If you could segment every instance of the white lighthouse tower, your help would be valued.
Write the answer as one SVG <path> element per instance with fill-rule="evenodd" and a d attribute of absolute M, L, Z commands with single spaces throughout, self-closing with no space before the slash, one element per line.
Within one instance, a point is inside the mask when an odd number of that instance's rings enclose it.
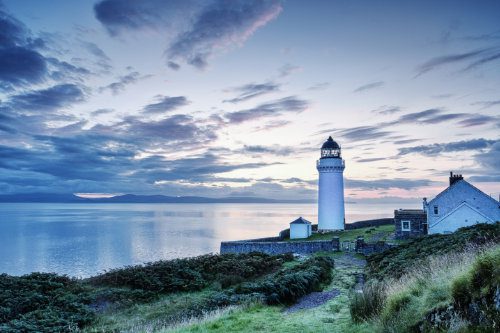
<path fill-rule="evenodd" d="M 317 169 L 319 173 L 318 198 L 318 231 L 337 230 L 344 230 L 345 219 L 344 204 L 343 172 L 345 167 L 345 163 L 341 156 L 341 148 L 338 143 L 333 140 L 331 135 L 321 148 L 321 157 L 317 162 Z"/>

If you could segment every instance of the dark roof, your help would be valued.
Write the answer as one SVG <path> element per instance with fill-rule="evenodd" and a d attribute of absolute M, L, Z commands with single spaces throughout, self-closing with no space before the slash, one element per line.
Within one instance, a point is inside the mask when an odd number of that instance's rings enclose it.
<path fill-rule="evenodd" d="M 430 206 L 434 201 L 443 195 L 448 192 L 453 188 L 457 186 L 457 184 L 465 184 L 472 188 L 473 189 L 481 195 L 486 198 L 488 198 L 498 204 L 497 200 L 491 197 L 476 187 L 465 180 L 461 179 L 461 180 L 456 181 L 441 192 L 435 197 L 432 200 L 428 201 L 428 205 Z"/>
<path fill-rule="evenodd" d="M 289 223 L 292 224 L 311 224 L 311 222 L 301 217 L 299 217 L 299 218 Z"/>
<path fill-rule="evenodd" d="M 340 145 L 336 142 L 333 140 L 331 136 L 329 136 L 329 137 L 322 146 L 321 149 L 340 149 Z"/>

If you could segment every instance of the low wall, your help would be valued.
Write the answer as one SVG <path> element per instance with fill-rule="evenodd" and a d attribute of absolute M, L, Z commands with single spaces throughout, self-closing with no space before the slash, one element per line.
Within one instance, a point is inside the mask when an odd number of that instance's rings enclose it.
<path fill-rule="evenodd" d="M 386 243 L 385 241 L 381 241 L 372 243 L 367 243 L 365 242 L 363 237 L 358 237 L 355 243 L 355 249 L 357 253 L 360 253 L 366 256 L 373 254 L 382 252 L 396 246 Z"/>
<path fill-rule="evenodd" d="M 331 240 L 307 241 L 292 241 L 288 242 L 278 241 L 241 241 L 221 242 L 220 252 L 221 254 L 228 253 L 238 253 L 261 252 L 274 255 L 287 253 L 306 254 L 323 251 L 339 251 L 339 239 L 336 237 Z"/>

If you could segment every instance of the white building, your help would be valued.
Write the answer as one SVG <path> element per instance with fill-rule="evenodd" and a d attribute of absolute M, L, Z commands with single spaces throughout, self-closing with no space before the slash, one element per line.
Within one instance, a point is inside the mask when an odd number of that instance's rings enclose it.
<path fill-rule="evenodd" d="M 477 223 L 492 223 L 500 220 L 500 206 L 498 201 L 484 193 L 463 179 L 462 175 L 454 175 L 450 172 L 450 183 L 449 187 L 428 202 L 425 197 L 423 205 L 427 215 L 428 231 L 429 234 L 443 233 L 451 233 L 462 227 L 473 225 Z"/>
<path fill-rule="evenodd" d="M 317 162 L 317 169 L 319 173 L 318 196 L 318 231 L 337 230 L 344 230 L 345 219 L 344 202 L 344 196 L 343 173 L 345 167 L 345 163 L 341 156 L 341 147 L 330 136 L 326 142 L 321 146 L 321 157 Z"/>
<path fill-rule="evenodd" d="M 301 217 L 299 217 L 299 218 L 291 222 L 290 223 L 290 239 L 294 239 L 307 238 L 312 235 L 312 227 L 311 222 L 310 222 L 306 220 Z"/>

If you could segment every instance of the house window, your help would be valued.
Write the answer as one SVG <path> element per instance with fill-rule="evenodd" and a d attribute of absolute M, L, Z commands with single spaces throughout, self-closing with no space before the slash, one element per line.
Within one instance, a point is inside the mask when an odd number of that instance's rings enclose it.
<path fill-rule="evenodd" d="M 408 220 L 402 220 L 401 223 L 401 230 L 404 231 L 411 231 L 411 222 Z"/>
<path fill-rule="evenodd" d="M 438 207 L 436 204 L 434 207 L 434 214 L 437 215 L 438 215 L 438 211 L 439 213 L 438 208 Z"/>

